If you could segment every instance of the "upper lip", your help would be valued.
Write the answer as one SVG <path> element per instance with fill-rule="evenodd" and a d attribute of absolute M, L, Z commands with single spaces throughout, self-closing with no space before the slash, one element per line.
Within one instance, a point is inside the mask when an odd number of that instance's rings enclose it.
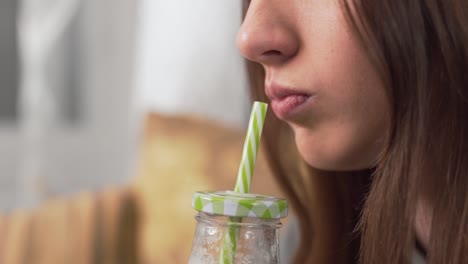
<path fill-rule="evenodd" d="M 311 94 L 294 88 L 292 88 L 289 86 L 284 86 L 274 83 L 270 83 L 265 85 L 265 93 L 270 100 L 281 100 L 289 96 L 296 95 L 300 95 L 311 96 Z"/>

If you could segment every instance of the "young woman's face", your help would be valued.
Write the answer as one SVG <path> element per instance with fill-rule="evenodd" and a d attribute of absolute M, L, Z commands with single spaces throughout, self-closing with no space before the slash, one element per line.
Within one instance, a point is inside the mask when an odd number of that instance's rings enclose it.
<path fill-rule="evenodd" d="M 374 164 L 379 153 L 382 149 L 386 132 L 389 128 L 389 103 L 382 84 L 364 51 L 348 25 L 343 11 L 338 0 L 252 0 L 243 24 L 240 29 L 237 39 L 238 48 L 247 59 L 260 63 L 266 71 L 265 92 L 271 100 L 271 107 L 277 116 L 288 123 L 294 131 L 296 144 L 301 154 L 308 164 L 316 168 L 327 170 L 351 170 L 367 168 Z"/>

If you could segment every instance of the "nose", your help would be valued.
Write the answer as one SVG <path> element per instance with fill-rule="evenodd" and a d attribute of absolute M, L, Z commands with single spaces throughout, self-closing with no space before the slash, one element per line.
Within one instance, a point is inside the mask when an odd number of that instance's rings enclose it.
<path fill-rule="evenodd" d="M 244 57 L 249 60 L 263 64 L 264 66 L 284 63 L 289 60 L 298 52 L 299 46 L 299 39 L 293 27 L 288 22 L 288 16 L 281 15 L 281 11 L 272 6 L 270 1 L 252 1 L 243 23 L 238 32 L 236 42 L 238 48 Z"/>

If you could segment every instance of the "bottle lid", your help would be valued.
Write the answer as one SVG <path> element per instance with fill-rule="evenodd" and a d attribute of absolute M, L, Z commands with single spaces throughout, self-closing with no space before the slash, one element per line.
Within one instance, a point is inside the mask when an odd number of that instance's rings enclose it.
<path fill-rule="evenodd" d="M 287 200 L 273 197 L 247 193 L 248 194 L 229 191 L 217 191 L 213 192 L 194 192 L 192 199 L 192 206 L 195 210 L 211 214 L 235 217 L 250 217 L 272 219 L 276 219 L 283 218 L 287 216 L 288 207 Z"/>

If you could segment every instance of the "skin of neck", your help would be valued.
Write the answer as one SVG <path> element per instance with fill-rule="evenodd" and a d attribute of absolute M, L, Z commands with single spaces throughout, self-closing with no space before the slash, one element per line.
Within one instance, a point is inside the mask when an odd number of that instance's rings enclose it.
<path fill-rule="evenodd" d="M 418 199 L 416 206 L 415 226 L 415 230 L 416 238 L 427 251 L 429 245 L 431 229 L 432 221 L 432 207 L 426 199 Z"/>

